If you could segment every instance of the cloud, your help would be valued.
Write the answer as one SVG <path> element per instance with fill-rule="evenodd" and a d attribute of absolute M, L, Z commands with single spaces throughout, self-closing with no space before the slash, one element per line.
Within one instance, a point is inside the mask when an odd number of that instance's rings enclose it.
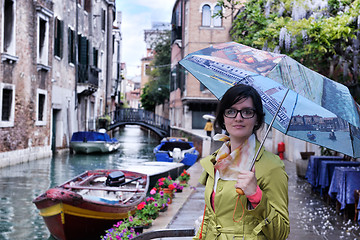
<path fill-rule="evenodd" d="M 153 21 L 170 22 L 172 13 L 172 10 L 175 0 L 132 0 L 130 5 L 128 1 L 117 0 L 116 10 L 122 12 L 122 24 L 121 28 L 122 36 L 122 52 L 121 61 L 126 63 L 127 67 L 127 73 L 128 77 L 140 75 L 140 70 L 141 58 L 145 57 L 146 51 L 146 45 L 144 41 L 144 29 L 151 29 L 151 25 Z"/>

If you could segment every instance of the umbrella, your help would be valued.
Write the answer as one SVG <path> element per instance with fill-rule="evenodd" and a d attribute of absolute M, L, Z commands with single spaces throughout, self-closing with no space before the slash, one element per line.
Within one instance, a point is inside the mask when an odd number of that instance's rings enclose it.
<path fill-rule="evenodd" d="M 202 116 L 204 119 L 209 120 L 215 120 L 216 119 L 215 116 L 209 115 L 210 114 L 206 114 Z"/>
<path fill-rule="evenodd" d="M 288 56 L 255 49 L 235 42 L 230 42 L 211 46 L 188 55 L 179 62 L 213 93 L 219 100 L 227 89 L 236 84 L 247 84 L 253 86 L 259 93 L 262 98 L 265 115 L 265 122 L 285 134 L 309 142 L 334 150 L 353 157 L 360 157 L 360 121 L 359 106 L 352 97 L 347 87 L 329 79 L 301 64 Z"/>

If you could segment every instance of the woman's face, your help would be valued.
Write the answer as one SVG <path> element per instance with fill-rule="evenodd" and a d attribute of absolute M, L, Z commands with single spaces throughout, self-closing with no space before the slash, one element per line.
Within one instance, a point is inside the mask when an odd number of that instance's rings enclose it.
<path fill-rule="evenodd" d="M 243 142 L 251 136 L 253 132 L 254 126 L 255 126 L 257 122 L 257 118 L 256 114 L 251 118 L 245 119 L 241 116 L 240 112 L 237 112 L 237 114 L 235 118 L 231 118 L 227 117 L 224 115 L 224 122 L 226 129 L 230 136 L 230 138 L 239 142 Z M 230 109 L 239 110 L 250 109 L 254 109 L 254 106 L 252 98 L 248 97 L 250 98 L 242 99 L 230 107 Z M 245 117 L 246 113 L 243 113 Z M 247 113 L 247 115 L 249 115 L 249 113 Z"/>

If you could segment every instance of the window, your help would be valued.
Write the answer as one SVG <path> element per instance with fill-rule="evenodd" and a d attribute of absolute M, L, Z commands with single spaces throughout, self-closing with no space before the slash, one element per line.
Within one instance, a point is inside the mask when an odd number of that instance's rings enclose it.
<path fill-rule="evenodd" d="M 55 18 L 54 27 L 54 55 L 60 58 L 62 58 L 63 54 L 63 47 L 62 49 L 63 41 L 63 25 L 64 27 L 63 21 L 62 21 L 57 18 Z"/>
<path fill-rule="evenodd" d="M 105 31 L 106 21 L 106 11 L 104 10 L 102 10 L 101 15 L 101 28 L 104 32 Z"/>
<path fill-rule="evenodd" d="M 222 20 L 220 16 L 214 16 L 213 19 L 214 28 L 215 27 L 221 27 L 222 25 Z M 214 15 L 216 15 L 217 13 L 221 13 L 222 9 L 221 6 L 216 5 L 214 8 Z"/>
<path fill-rule="evenodd" d="M 98 67 L 98 50 L 95 48 L 93 48 L 93 65 L 96 67 Z"/>
<path fill-rule="evenodd" d="M 204 5 L 202 8 L 202 26 L 206 26 L 210 27 L 211 19 L 211 10 L 209 5 Z"/>
<path fill-rule="evenodd" d="M 13 0 L 5 0 L 3 7 L 3 47 L 2 51 L 11 55 L 15 56 L 15 16 L 15 1 Z"/>
<path fill-rule="evenodd" d="M 1 108 L 0 115 L 0 127 L 13 127 L 14 125 L 15 102 L 15 86 L 11 84 L 0 83 L 0 110 Z"/>
<path fill-rule="evenodd" d="M 151 71 L 151 66 L 149 64 L 145 64 L 145 73 L 143 74 L 148 75 L 150 75 Z"/>
<path fill-rule="evenodd" d="M 89 13 L 91 12 L 91 0 L 85 0 L 84 3 L 84 10 Z"/>
<path fill-rule="evenodd" d="M 40 12 L 38 12 L 38 17 L 37 38 L 37 63 L 46 66 L 48 65 L 48 56 L 49 50 L 48 46 L 49 42 L 49 26 L 48 22 L 49 18 L 44 14 Z"/>
<path fill-rule="evenodd" d="M 37 110 L 36 125 L 46 125 L 47 107 L 47 91 L 42 89 L 37 89 Z"/>
<path fill-rule="evenodd" d="M 200 91 L 203 91 L 207 89 L 204 84 L 200 83 Z"/>
<path fill-rule="evenodd" d="M 75 64 L 75 32 L 70 28 L 68 28 L 68 62 L 71 63 Z"/>
<path fill-rule="evenodd" d="M 39 101 L 38 108 L 38 120 L 40 121 L 44 121 L 44 109 L 45 99 L 45 95 L 43 94 L 39 94 L 38 101 Z"/>
<path fill-rule="evenodd" d="M 78 35 L 78 62 L 81 64 L 87 65 L 89 62 L 88 50 L 89 42 L 86 37 L 84 37 L 80 35 Z"/>

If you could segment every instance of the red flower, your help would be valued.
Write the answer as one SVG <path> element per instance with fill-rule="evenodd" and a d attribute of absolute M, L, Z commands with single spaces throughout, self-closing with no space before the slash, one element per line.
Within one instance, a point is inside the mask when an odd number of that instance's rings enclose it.
<path fill-rule="evenodd" d="M 182 173 L 181 172 L 181 176 L 184 176 L 186 174 Z"/>
<path fill-rule="evenodd" d="M 168 187 L 170 190 L 174 190 L 175 188 L 176 187 L 172 184 L 171 183 Z"/>
<path fill-rule="evenodd" d="M 138 210 L 142 210 L 145 206 L 147 204 L 144 202 L 140 202 L 142 203 L 138 204 L 137 208 Z"/>

